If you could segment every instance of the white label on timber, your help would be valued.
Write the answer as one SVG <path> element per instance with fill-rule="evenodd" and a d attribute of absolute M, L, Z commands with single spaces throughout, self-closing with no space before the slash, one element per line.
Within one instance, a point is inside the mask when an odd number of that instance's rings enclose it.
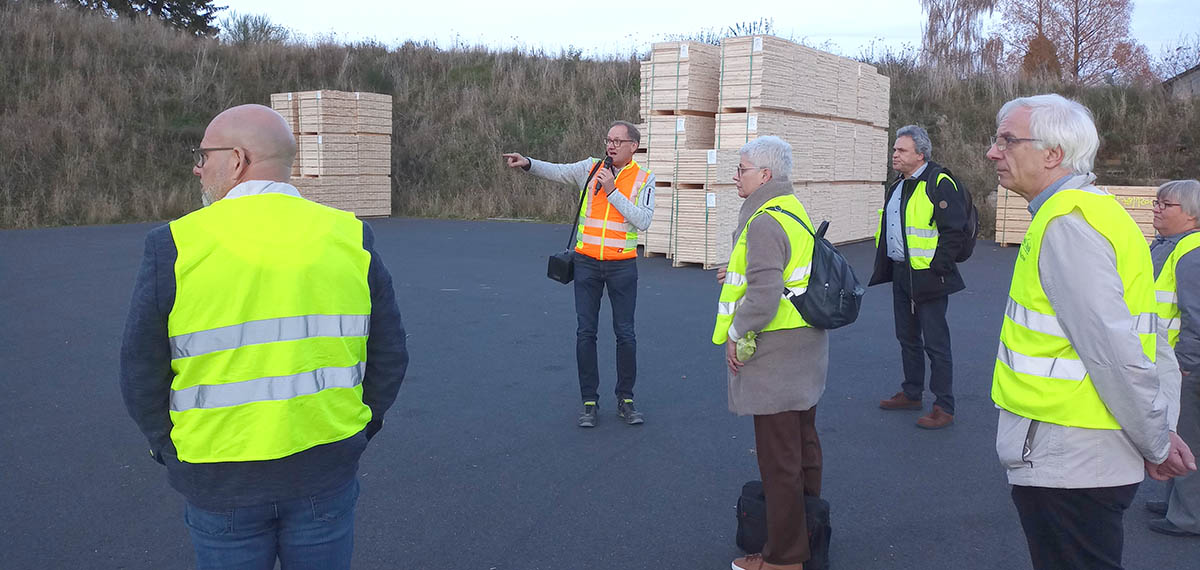
<path fill-rule="evenodd" d="M 688 59 L 688 44 L 684 43 L 681 43 L 679 53 L 679 59 Z"/>
<path fill-rule="evenodd" d="M 323 135 L 318 135 L 318 145 L 323 145 Z"/>
<path fill-rule="evenodd" d="M 288 101 L 292 101 L 293 99 L 293 93 L 289 93 L 291 92 L 287 93 Z"/>
<path fill-rule="evenodd" d="M 757 114 L 752 114 L 748 116 L 747 124 L 747 128 L 748 132 L 757 132 Z"/>
<path fill-rule="evenodd" d="M 752 52 L 761 52 L 763 48 L 763 42 L 762 37 L 754 37 L 752 41 Z"/>
<path fill-rule="evenodd" d="M 322 94 L 319 90 L 316 94 L 316 99 L 321 99 L 322 95 Z"/>
<path fill-rule="evenodd" d="M 685 118 L 680 116 L 677 120 L 676 128 L 676 132 L 685 132 Z"/>
<path fill-rule="evenodd" d="M 711 192 L 706 193 L 706 206 L 709 208 L 716 208 L 716 194 Z"/>
<path fill-rule="evenodd" d="M 862 77 L 862 65 L 861 63 L 857 65 L 857 71 L 858 77 Z"/>
<path fill-rule="evenodd" d="M 717 160 L 717 152 L 715 149 L 707 150 L 706 156 L 707 164 L 712 165 L 716 164 Z"/>

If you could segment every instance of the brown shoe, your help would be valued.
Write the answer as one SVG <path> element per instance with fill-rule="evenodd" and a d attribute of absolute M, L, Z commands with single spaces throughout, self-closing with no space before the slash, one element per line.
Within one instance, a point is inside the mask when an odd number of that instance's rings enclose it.
<path fill-rule="evenodd" d="M 918 427 L 925 429 L 939 429 L 949 426 L 954 420 L 954 416 L 943 411 L 940 406 L 934 405 L 931 413 L 918 419 L 916 423 Z"/>
<path fill-rule="evenodd" d="M 922 409 L 923 405 L 921 400 L 914 400 L 909 398 L 902 392 L 897 392 L 895 395 L 888 399 L 880 401 L 880 408 L 886 410 L 918 410 Z"/>
<path fill-rule="evenodd" d="M 764 561 L 761 554 L 752 554 L 733 560 L 731 567 L 732 570 L 803 570 L 803 564 L 792 564 L 780 565 L 768 563 Z"/>

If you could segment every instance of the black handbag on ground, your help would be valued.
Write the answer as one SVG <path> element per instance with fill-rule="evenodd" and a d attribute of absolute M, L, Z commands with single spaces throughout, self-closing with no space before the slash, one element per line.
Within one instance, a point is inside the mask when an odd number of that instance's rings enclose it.
<path fill-rule="evenodd" d="M 578 225 L 577 213 L 582 207 L 590 182 L 601 166 L 611 166 L 611 158 L 607 156 L 603 162 L 597 161 L 589 175 L 580 193 L 580 200 L 575 210 L 576 216 L 571 225 L 571 233 L 566 250 L 549 256 L 547 268 L 547 277 L 564 284 L 572 283 L 574 271 L 574 260 L 573 255 L 575 236 Z"/>
<path fill-rule="evenodd" d="M 753 480 L 744 484 L 741 495 L 737 502 L 737 528 L 735 538 L 737 546 L 748 554 L 761 553 L 767 538 L 767 526 L 765 497 L 761 480 Z M 810 548 L 810 559 L 804 563 L 805 570 L 829 570 L 829 549 L 831 533 L 829 503 L 819 497 L 805 496 L 805 516 Z"/>

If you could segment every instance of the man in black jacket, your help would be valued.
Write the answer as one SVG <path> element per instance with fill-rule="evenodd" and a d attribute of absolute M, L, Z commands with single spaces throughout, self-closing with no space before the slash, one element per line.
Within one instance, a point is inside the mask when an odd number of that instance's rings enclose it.
<path fill-rule="evenodd" d="M 930 160 L 931 143 L 925 129 L 911 124 L 897 130 L 892 167 L 901 175 L 887 191 L 876 240 L 877 249 L 874 270 L 869 286 L 892 281 L 896 335 L 900 343 L 904 377 L 901 391 L 879 403 L 884 410 L 922 410 L 926 353 L 930 362 L 929 388 L 935 397 L 932 412 L 918 419 L 917 426 L 927 429 L 940 429 L 953 423 L 952 366 L 950 335 L 946 319 L 949 295 L 966 288 L 955 261 L 968 238 L 964 229 L 967 223 L 967 195 L 947 170 Z"/>

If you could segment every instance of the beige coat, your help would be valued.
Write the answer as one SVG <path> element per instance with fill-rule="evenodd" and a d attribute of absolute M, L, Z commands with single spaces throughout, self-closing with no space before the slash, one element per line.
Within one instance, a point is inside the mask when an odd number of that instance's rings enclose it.
<path fill-rule="evenodd" d="M 766 415 L 787 411 L 804 411 L 816 405 L 825 388 L 828 363 L 829 344 L 827 331 L 808 327 L 758 333 L 757 351 L 736 374 L 728 374 L 728 393 L 729 409 L 737 415 Z M 733 330 L 758 332 L 774 318 L 784 286 L 782 272 L 790 256 L 790 245 L 786 233 L 776 220 L 767 214 L 754 219 L 747 233 L 747 292 L 734 317 Z M 734 244 L 754 212 L 770 199 L 792 193 L 791 181 L 775 179 L 759 188 L 745 200 L 740 209 L 738 225 L 733 235 Z"/>

